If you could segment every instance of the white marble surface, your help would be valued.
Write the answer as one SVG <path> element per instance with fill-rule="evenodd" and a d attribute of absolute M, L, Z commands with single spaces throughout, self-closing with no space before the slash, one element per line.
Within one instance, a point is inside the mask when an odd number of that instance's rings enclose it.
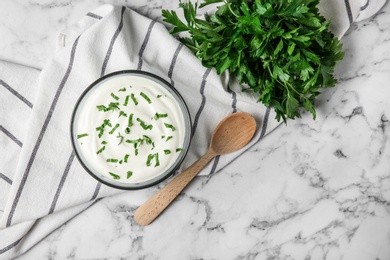
<path fill-rule="evenodd" d="M 140 227 L 133 220 L 134 210 L 160 187 L 132 192 L 130 201 L 127 194 L 101 200 L 54 232 L 26 253 L 19 259 L 320 259 L 383 260 L 390 259 L 390 38 L 390 4 L 388 4 L 373 18 L 353 25 L 343 38 L 345 57 L 335 72 L 340 81 L 335 88 L 326 90 L 318 100 L 316 122 L 308 115 L 280 127 L 220 172 L 211 176 L 197 178 L 162 216 L 150 226 Z M 0 4 L 0 58 L 40 68 L 55 50 L 56 33 L 95 7 L 106 2 L 131 6 L 150 17 L 159 18 L 162 5 L 161 1 L 39 1 L 3 0 Z"/>

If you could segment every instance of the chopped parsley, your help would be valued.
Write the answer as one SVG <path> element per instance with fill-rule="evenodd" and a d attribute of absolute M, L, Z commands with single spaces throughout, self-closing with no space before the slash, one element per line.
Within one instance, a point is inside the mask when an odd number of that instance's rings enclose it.
<path fill-rule="evenodd" d="M 78 134 L 77 136 L 77 139 L 84 138 L 82 137 L 86 137 L 89 135 L 86 133 L 82 134 Z"/>
<path fill-rule="evenodd" d="M 117 96 L 113 93 L 111 93 L 111 98 L 112 96 L 115 100 L 119 100 L 119 97 Z"/>
<path fill-rule="evenodd" d="M 114 173 L 110 172 L 108 173 L 115 179 L 120 179 L 120 176 Z"/>
<path fill-rule="evenodd" d="M 168 116 L 168 114 L 166 113 L 163 114 L 157 113 L 154 115 L 154 119 L 157 120 L 161 118 L 167 118 Z"/>
<path fill-rule="evenodd" d="M 176 129 L 172 124 L 164 123 L 165 127 L 171 129 L 173 131 L 177 130 Z"/>
<path fill-rule="evenodd" d="M 127 115 L 124 111 L 120 111 L 119 114 L 118 118 L 121 116 L 127 117 Z"/>
<path fill-rule="evenodd" d="M 136 105 L 137 107 L 138 103 L 138 102 L 136 98 L 135 97 L 134 93 L 130 93 L 132 94 L 130 96 L 135 106 Z"/>
<path fill-rule="evenodd" d="M 112 129 L 109 133 L 109 134 L 113 134 L 115 131 L 120 125 L 118 122 Z"/>
<path fill-rule="evenodd" d="M 152 103 L 151 99 L 145 94 L 146 93 L 140 92 L 140 96 L 141 96 L 149 103 L 147 104 L 151 104 Z"/>
<path fill-rule="evenodd" d="M 100 138 L 102 137 L 104 132 L 104 128 L 107 126 L 112 127 L 111 123 L 109 119 L 104 119 L 104 121 L 101 126 L 97 127 L 96 130 L 97 131 L 99 131 L 98 137 Z"/>
<path fill-rule="evenodd" d="M 100 154 L 101 153 L 105 150 L 105 146 L 103 146 L 103 147 L 99 149 L 96 153 L 96 154 Z"/>
<path fill-rule="evenodd" d="M 131 96 L 127 95 L 125 99 L 125 101 L 123 105 L 123 106 L 127 106 L 128 105 L 129 97 Z"/>
<path fill-rule="evenodd" d="M 147 159 L 146 164 L 148 167 L 151 166 L 151 162 L 154 158 L 155 161 L 155 163 L 154 167 L 156 167 L 160 165 L 158 154 L 159 153 L 155 153 L 153 154 L 149 154 Z"/>
<path fill-rule="evenodd" d="M 151 125 L 147 125 L 144 121 L 139 118 L 137 118 L 137 120 L 140 124 L 141 127 L 145 130 L 151 130 L 153 127 L 153 125 L 149 124 Z"/>

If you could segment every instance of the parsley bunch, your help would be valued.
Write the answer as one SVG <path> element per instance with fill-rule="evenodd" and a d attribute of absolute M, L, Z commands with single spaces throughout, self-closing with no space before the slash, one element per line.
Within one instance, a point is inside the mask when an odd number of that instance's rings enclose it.
<path fill-rule="evenodd" d="M 205 14 L 205 20 L 197 18 L 198 4 L 180 2 L 179 7 L 183 9 L 186 22 L 182 22 L 175 11 L 162 10 L 164 21 L 172 25 L 171 34 L 176 34 L 182 32 L 188 32 L 190 37 L 179 38 L 201 61 L 204 67 L 215 67 L 218 74 L 228 70 L 244 85 L 243 90 L 251 90 L 259 94 L 258 101 L 262 102 L 266 107 L 273 107 L 276 113 L 276 119 L 285 121 L 289 118 L 293 119 L 300 116 L 303 109 L 312 113 L 314 120 L 316 116 L 314 104 L 316 96 L 320 95 L 320 88 L 334 86 L 336 82 L 333 76 L 334 67 L 343 57 L 342 46 L 338 39 L 328 30 L 329 23 L 324 17 L 320 15 L 317 6 L 320 0 L 206 0 L 199 8 L 216 3 L 221 3 L 213 14 Z"/>

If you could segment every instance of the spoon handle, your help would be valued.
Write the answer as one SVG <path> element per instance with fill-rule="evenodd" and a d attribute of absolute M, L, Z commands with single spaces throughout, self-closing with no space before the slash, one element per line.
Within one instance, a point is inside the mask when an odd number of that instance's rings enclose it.
<path fill-rule="evenodd" d="M 162 189 L 154 195 L 137 209 L 134 216 L 135 219 L 138 224 L 144 226 L 149 224 L 161 214 L 164 210 L 180 193 L 191 181 L 209 161 L 217 155 L 215 152 L 210 149 L 202 157 L 195 162 L 188 168 L 176 177 Z"/>

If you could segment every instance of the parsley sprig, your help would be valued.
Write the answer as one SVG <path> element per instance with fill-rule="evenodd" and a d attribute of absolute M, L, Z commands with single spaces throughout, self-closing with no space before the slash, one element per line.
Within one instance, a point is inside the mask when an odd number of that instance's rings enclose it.
<path fill-rule="evenodd" d="M 205 14 L 205 20 L 197 19 L 198 4 L 180 2 L 179 6 L 184 11 L 185 22 L 181 21 L 175 11 L 162 10 L 162 14 L 165 22 L 172 24 L 171 34 L 176 34 L 184 31 L 189 33 L 190 38 L 183 37 L 179 39 L 201 60 L 204 66 L 210 68 L 214 67 L 219 75 L 227 70 L 234 75 L 243 86 L 243 91 L 252 91 L 259 94 L 258 101 L 262 102 L 266 107 L 273 107 L 276 113 L 276 119 L 285 121 L 289 118 L 293 119 L 301 116 L 302 110 L 307 110 L 316 118 L 315 99 L 320 93 L 321 88 L 334 86 L 336 82 L 333 75 L 335 64 L 343 58 L 342 45 L 336 37 L 328 30 L 330 22 L 320 15 L 317 6 L 320 0 L 292 0 L 288 1 L 278 0 L 206 0 L 199 8 L 215 3 L 221 3 L 214 14 Z"/>

